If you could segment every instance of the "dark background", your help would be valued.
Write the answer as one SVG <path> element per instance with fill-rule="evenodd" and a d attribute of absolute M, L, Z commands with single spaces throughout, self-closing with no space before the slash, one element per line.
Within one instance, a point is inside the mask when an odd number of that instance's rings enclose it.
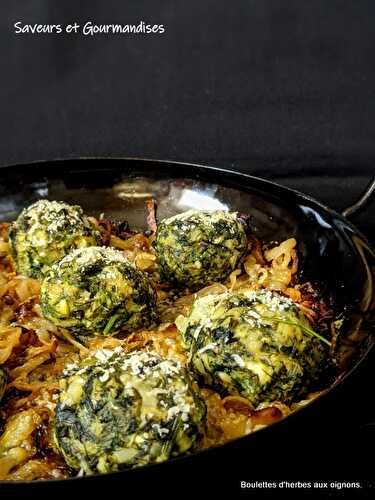
<path fill-rule="evenodd" d="M 170 0 L 104 1 L 2 0 L 0 8 L 0 134 L 0 164 L 55 158 L 99 155 L 136 156 L 211 163 L 246 170 L 258 175 L 274 178 L 316 196 L 338 209 L 355 200 L 375 167 L 375 3 L 371 0 L 346 1 L 342 0 L 245 0 L 232 2 L 217 0 L 196 1 Z M 97 23 L 137 23 L 141 21 L 166 25 L 164 35 L 98 35 L 94 37 L 79 35 L 14 35 L 13 23 L 84 23 L 90 20 Z M 371 237 L 375 229 L 373 205 L 368 215 L 355 221 Z"/>
<path fill-rule="evenodd" d="M 58 158 L 85 156 L 132 156 L 200 162 L 238 169 L 273 179 L 306 192 L 339 210 L 355 201 L 375 171 L 375 6 L 374 0 L 290 0 L 194 1 L 170 0 L 104 1 L 1 0 L 0 8 L 0 165 Z M 84 23 L 90 20 L 96 23 L 138 23 L 165 24 L 166 32 L 162 35 L 98 35 L 94 37 L 78 35 L 14 35 L 13 23 Z M 362 409 L 341 422 L 330 422 L 330 429 L 340 428 L 349 440 L 346 452 L 357 466 L 361 451 L 375 437 L 371 426 L 362 427 L 375 419 L 360 389 L 373 383 L 373 372 L 371 359 L 346 394 L 349 406 Z M 371 241 L 375 242 L 375 206 L 373 202 L 365 212 L 352 219 Z M 321 442 L 325 453 L 332 453 L 332 471 L 338 459 L 337 442 L 344 439 L 342 435 L 335 440 Z M 305 455 L 308 470 L 321 474 L 320 461 L 309 461 Z"/>

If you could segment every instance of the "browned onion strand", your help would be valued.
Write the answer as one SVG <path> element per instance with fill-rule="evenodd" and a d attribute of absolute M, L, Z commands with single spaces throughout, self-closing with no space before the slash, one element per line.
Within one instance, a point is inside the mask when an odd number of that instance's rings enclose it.
<path fill-rule="evenodd" d="M 174 321 L 178 315 L 188 313 L 196 297 L 228 290 L 256 290 L 266 287 L 280 292 L 295 300 L 313 324 L 329 316 L 329 311 L 322 300 L 318 305 L 313 288 L 295 283 L 298 264 L 295 239 L 291 238 L 272 248 L 263 251 L 260 242 L 252 236 L 249 252 L 238 269 L 233 272 L 224 284 L 214 283 L 192 294 L 188 289 L 179 292 L 157 282 L 159 278 L 156 258 L 151 244 L 154 238 L 155 226 L 155 205 L 150 203 L 148 208 L 151 236 L 130 231 L 127 225 L 116 225 L 110 222 L 91 218 L 103 235 L 104 242 L 120 250 L 143 271 L 148 272 L 158 291 L 158 309 L 161 325 L 151 330 L 135 332 L 126 338 L 97 338 L 84 345 L 76 340 L 66 331 L 60 330 L 43 318 L 39 303 L 39 281 L 16 275 L 15 267 L 9 252 L 7 224 L 0 224 L 0 364 L 6 368 L 9 374 L 7 389 L 0 411 L 0 479 L 21 480 L 64 478 L 69 476 L 69 471 L 53 443 L 51 436 L 52 425 L 58 392 L 58 379 L 66 364 L 78 361 L 93 350 L 102 347 L 109 349 L 121 346 L 127 351 L 138 350 L 155 350 L 166 358 L 174 357 L 185 363 L 186 359 Z M 217 445 L 242 436 L 280 419 L 304 404 L 308 398 L 291 408 L 277 401 L 255 408 L 245 398 L 238 396 L 221 397 L 214 391 L 204 388 L 202 393 L 207 405 L 207 429 L 200 447 Z"/>

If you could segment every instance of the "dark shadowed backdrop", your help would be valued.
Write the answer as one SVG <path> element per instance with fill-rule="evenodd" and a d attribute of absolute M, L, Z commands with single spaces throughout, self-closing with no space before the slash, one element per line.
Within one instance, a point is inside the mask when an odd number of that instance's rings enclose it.
<path fill-rule="evenodd" d="M 238 169 L 273 179 L 311 194 L 338 210 L 355 201 L 375 170 L 375 2 L 371 0 L 285 0 L 199 1 L 167 0 L 107 1 L 0 0 L 0 165 L 57 158 L 85 156 L 135 156 L 200 162 Z M 164 24 L 164 35 L 15 35 L 13 23 L 30 24 L 106 23 L 137 24 L 142 20 L 151 24 Z M 362 433 L 359 426 L 375 419 L 374 414 L 366 413 L 359 390 L 374 373 L 369 364 L 350 394 L 351 403 L 362 407 L 357 428 L 360 446 L 365 446 L 374 433 Z M 375 206 L 372 202 L 367 211 L 353 220 L 371 240 L 375 240 Z M 306 462 L 307 473 L 320 462 Z M 322 449 L 333 452 L 331 443 L 323 442 Z M 300 449 L 297 441 L 290 448 Z M 333 430 L 336 422 L 328 422 Z"/>
<path fill-rule="evenodd" d="M 247 170 L 259 175 L 275 177 L 317 195 L 340 208 L 354 199 L 366 179 L 375 169 L 375 5 L 372 0 L 344 1 L 259 0 L 186 2 L 181 0 L 96 1 L 2 0 L 0 8 L 0 76 L 0 163 L 8 163 L 68 156 L 118 155 L 176 159 L 219 164 Z M 151 24 L 165 24 L 164 35 L 15 35 L 13 24 L 55 23 L 64 25 L 68 23 L 137 23 L 142 20 Z M 336 176 L 356 176 L 352 182 L 343 179 L 338 200 Z M 307 182 L 293 177 L 302 171 L 313 177 Z"/>

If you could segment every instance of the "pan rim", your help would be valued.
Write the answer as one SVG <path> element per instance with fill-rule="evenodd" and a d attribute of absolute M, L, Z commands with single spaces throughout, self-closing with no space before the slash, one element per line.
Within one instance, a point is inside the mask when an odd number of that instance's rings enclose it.
<path fill-rule="evenodd" d="M 358 228 L 341 214 L 335 210 L 309 195 L 271 180 L 249 174 L 207 164 L 155 158 L 102 155 L 104 156 L 86 156 L 58 157 L 51 159 L 10 163 L 0 167 L 0 179 L 4 170 L 9 170 L 13 167 L 24 168 L 28 165 L 39 165 L 43 166 L 48 163 L 66 163 L 78 161 L 122 161 L 148 163 L 159 163 L 166 166 L 185 166 L 212 173 L 219 172 L 238 179 L 243 178 L 257 182 L 266 186 L 271 186 L 285 193 L 292 193 L 296 197 L 307 201 L 344 223 L 348 227 L 363 241 L 371 254 L 375 259 L 375 250 L 366 237 Z M 132 469 L 103 474 L 97 474 L 90 476 L 78 476 L 62 479 L 13 481 L 5 480 L 0 480 L 0 486 L 6 486 L 12 489 L 18 487 L 25 486 L 34 488 L 59 486 L 61 483 L 77 481 L 110 478 L 115 475 L 128 475 L 134 473 L 140 473 L 151 468 L 165 467 L 168 462 L 185 461 L 191 459 L 196 455 L 206 455 L 218 448 L 222 449 L 240 441 L 253 438 L 251 433 L 226 443 L 195 452 L 190 455 L 176 457 L 159 464 L 150 464 Z M 264 428 L 258 430 L 255 434 L 271 432 L 275 425 L 280 427 L 305 410 L 317 402 L 325 399 L 327 395 L 337 390 L 368 357 L 375 346 L 375 337 L 373 336 L 369 345 L 358 360 L 343 374 L 338 381 L 326 389 L 316 398 L 307 405 L 301 408 L 284 418 Z M 225 181 L 216 183 L 225 186 Z M 339 228 L 335 226 L 335 230 L 341 232 Z M 185 177 L 190 178 L 187 171 Z"/>
<path fill-rule="evenodd" d="M 188 162 L 170 159 L 151 158 L 151 157 L 99 155 L 101 156 L 79 156 L 57 157 L 50 159 L 41 159 L 29 161 L 9 163 L 0 166 L 0 178 L 2 171 L 16 167 L 25 167 L 28 165 L 44 165 L 48 163 L 68 163 L 76 161 L 88 161 L 92 160 L 97 161 L 103 160 L 110 161 L 129 161 L 149 163 L 159 163 L 164 165 L 185 166 L 192 167 L 210 172 L 219 172 L 240 178 L 241 177 L 254 180 L 261 183 L 270 185 L 279 189 L 289 192 L 310 202 L 318 206 L 329 213 L 339 219 L 356 232 L 357 235 L 361 237 L 367 245 L 371 252 L 375 255 L 375 247 L 369 242 L 367 237 L 348 219 L 339 212 L 310 195 L 293 188 L 283 185 L 275 181 L 243 172 L 236 171 L 231 169 L 204 163 Z"/>

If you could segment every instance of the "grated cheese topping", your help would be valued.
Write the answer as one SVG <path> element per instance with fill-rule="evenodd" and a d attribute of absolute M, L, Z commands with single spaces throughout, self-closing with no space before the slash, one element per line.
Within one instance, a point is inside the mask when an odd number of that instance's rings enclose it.
<path fill-rule="evenodd" d="M 100 382 L 105 383 L 110 381 L 111 375 L 117 371 L 120 366 L 122 372 L 121 379 L 128 379 L 124 384 L 125 390 L 131 391 L 135 389 L 140 393 L 144 401 L 154 398 L 159 406 L 167 411 L 166 423 L 180 417 L 183 422 L 189 421 L 191 413 L 194 409 L 191 403 L 190 389 L 188 383 L 183 383 L 183 365 L 177 360 L 165 359 L 153 353 L 143 351 L 131 353 L 126 353 L 119 345 L 114 350 L 102 349 L 96 350 L 91 359 L 95 357 L 95 367 L 101 371 L 99 378 Z M 82 375 L 89 370 L 92 365 L 88 364 L 83 367 L 76 364 L 68 364 L 63 373 L 63 377 L 68 377 L 74 375 Z M 155 383 L 159 384 L 160 377 L 166 379 L 166 388 L 156 386 L 152 388 Z M 164 428 L 156 428 L 160 437 L 166 433 Z M 152 420 L 153 412 L 148 412 L 146 418 Z M 181 384 L 175 381 L 181 377 Z"/>
<path fill-rule="evenodd" d="M 101 262 L 105 265 L 110 265 L 114 263 L 125 263 L 131 267 L 135 267 L 133 263 L 131 263 L 121 251 L 108 247 L 91 246 L 90 247 L 75 249 L 63 258 L 56 266 L 57 272 L 62 270 L 65 267 L 71 263 L 74 262 L 76 266 L 83 269 L 99 262 Z"/>

